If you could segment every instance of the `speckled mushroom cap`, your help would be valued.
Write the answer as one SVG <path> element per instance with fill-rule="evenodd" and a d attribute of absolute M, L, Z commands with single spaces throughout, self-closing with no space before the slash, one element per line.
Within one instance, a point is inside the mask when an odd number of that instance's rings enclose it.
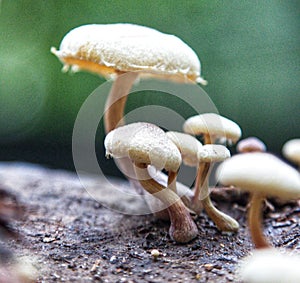
<path fill-rule="evenodd" d="M 171 141 L 176 145 L 180 152 L 182 157 L 183 163 L 187 165 L 192 167 L 196 167 L 199 163 L 198 158 L 197 156 L 198 152 L 202 146 L 201 142 L 200 142 L 194 137 L 190 135 L 178 132 L 170 131 L 166 133 L 166 134 Z"/>
<path fill-rule="evenodd" d="M 169 171 L 177 172 L 181 163 L 181 156 L 179 151 L 175 145 L 166 135 L 164 131 L 155 125 L 148 123 L 138 122 L 119 127 L 107 134 L 104 143 L 106 150 L 106 155 L 116 158 L 128 157 L 135 162 L 142 163 L 155 166 L 158 170 L 165 169 Z"/>
<path fill-rule="evenodd" d="M 247 283 L 266 283 L 295 282 L 300 282 L 300 257 L 295 254 L 282 253 L 284 252 L 271 248 L 273 249 L 264 249 L 254 250 L 252 255 L 248 256 L 241 261 L 238 268 L 237 273 L 239 276 L 241 281 Z"/>
<path fill-rule="evenodd" d="M 218 138 L 225 138 L 235 143 L 241 136 L 241 130 L 239 126 L 234 122 L 224 117 L 214 113 L 206 113 L 191 117 L 184 122 L 183 128 L 184 132 L 194 135 L 199 135 L 208 134 L 213 137 Z"/>
<path fill-rule="evenodd" d="M 186 44 L 176 36 L 162 33 L 152 28 L 131 24 L 117 23 L 119 24 L 94 24 L 84 25 L 73 29 L 62 40 L 59 51 L 54 48 L 50 49 L 62 62 L 66 66 L 75 66 L 75 69 L 83 69 L 89 71 L 98 73 L 106 77 L 110 77 L 119 72 L 138 71 L 144 74 L 152 75 L 186 82 L 190 80 L 194 82 L 205 84 L 206 82 L 200 76 L 200 62 L 194 51 Z"/>
<path fill-rule="evenodd" d="M 284 156 L 285 157 L 289 160 L 299 165 L 300 165 L 300 139 L 293 139 L 288 141 L 283 145 L 282 152 Z"/>
<path fill-rule="evenodd" d="M 205 163 L 219 162 L 223 161 L 231 156 L 230 152 L 226 147 L 222 145 L 212 144 L 209 144 L 202 146 L 197 155 L 198 159 L 198 162 L 207 162 Z"/>
<path fill-rule="evenodd" d="M 253 152 L 255 153 L 247 153 L 235 155 L 221 164 L 217 170 L 216 175 L 218 180 L 225 185 L 232 185 L 253 193 L 259 193 L 265 196 L 272 196 L 284 199 L 296 199 L 300 198 L 300 176 L 299 172 L 278 158 L 271 154 L 267 153 Z"/>

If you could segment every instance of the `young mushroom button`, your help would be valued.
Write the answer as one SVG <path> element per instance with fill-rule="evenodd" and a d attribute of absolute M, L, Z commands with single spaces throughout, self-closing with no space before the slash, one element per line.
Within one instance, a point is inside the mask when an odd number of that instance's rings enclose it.
<path fill-rule="evenodd" d="M 293 168 L 282 161 L 278 158 L 268 153 L 253 152 L 255 153 L 250 153 L 238 154 L 223 162 L 217 170 L 217 177 L 220 182 L 225 185 L 233 185 L 252 194 L 248 216 L 249 227 L 253 242 L 256 248 L 266 248 L 270 246 L 263 233 L 262 228 L 262 207 L 263 199 L 269 196 L 277 197 L 286 200 L 300 198 L 300 174 Z"/>
<path fill-rule="evenodd" d="M 252 152 L 266 152 L 266 145 L 259 139 L 255 137 L 249 137 L 239 141 L 236 146 L 237 152 L 241 153 Z"/>
<path fill-rule="evenodd" d="M 190 241 L 197 236 L 198 230 L 187 209 L 177 194 L 171 188 L 176 185 L 177 172 L 181 163 L 181 158 L 180 153 L 177 148 L 167 137 L 164 131 L 152 124 L 146 123 L 135 123 L 120 127 L 110 132 L 105 139 L 105 144 L 107 155 L 117 158 L 121 157 L 128 156 L 133 163 L 137 178 L 145 190 L 156 197 L 163 202 L 170 216 L 171 224 L 169 232 L 172 239 L 174 239 L 176 242 L 185 243 Z M 150 165 L 155 167 L 159 170 L 164 169 L 168 172 L 168 186 L 164 187 L 152 178 L 147 170 Z"/>

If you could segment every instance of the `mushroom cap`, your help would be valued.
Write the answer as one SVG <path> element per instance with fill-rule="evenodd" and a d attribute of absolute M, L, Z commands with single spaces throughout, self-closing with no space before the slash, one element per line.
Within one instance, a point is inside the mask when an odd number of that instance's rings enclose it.
<path fill-rule="evenodd" d="M 109 77 L 120 72 L 141 72 L 141 73 L 186 82 L 190 80 L 194 82 L 205 84 L 206 82 L 200 76 L 200 62 L 195 52 L 185 43 L 176 36 L 162 33 L 154 29 L 133 24 L 119 23 L 115 24 L 92 24 L 80 26 L 70 31 L 63 39 L 60 45 L 60 51 L 53 48 L 51 50 L 62 62 L 66 66 L 75 65 L 77 69 L 82 69 L 93 72 L 99 73 L 105 77 Z"/>
<path fill-rule="evenodd" d="M 264 196 L 269 196 L 278 197 L 282 199 L 296 199 L 300 198 L 300 174 L 293 168 L 278 158 L 271 154 L 267 153 L 253 152 L 255 153 L 250 153 L 238 154 L 227 160 L 222 163 L 217 170 L 216 175 L 218 180 L 225 185 L 232 185 L 253 193 L 258 193 Z"/>
<path fill-rule="evenodd" d="M 171 141 L 176 145 L 180 152 L 182 157 L 183 163 L 187 165 L 192 167 L 196 167 L 198 165 L 199 161 L 197 156 L 198 152 L 202 146 L 201 142 L 200 142 L 194 137 L 190 135 L 183 133 L 172 131 L 170 131 L 166 133 L 166 134 Z"/>
<path fill-rule="evenodd" d="M 214 113 L 207 113 L 193 116 L 186 120 L 183 126 L 184 132 L 194 135 L 203 135 L 207 134 L 215 138 L 225 138 L 235 143 L 241 136 L 241 128 L 234 122 L 224 117 Z"/>
<path fill-rule="evenodd" d="M 259 250 L 254 250 L 252 255 L 248 256 L 241 261 L 238 272 L 241 280 L 246 283 L 269 283 L 292 282 L 300 282 L 300 272 L 299 268 L 300 264 L 300 260 L 299 256 L 291 254 L 285 254 L 275 249 L 261 249 Z"/>
<path fill-rule="evenodd" d="M 255 137 L 248 137 L 238 142 L 237 147 L 237 151 L 241 153 L 250 152 L 265 152 L 266 150 L 266 145 L 259 139 Z"/>
<path fill-rule="evenodd" d="M 138 122 L 119 127 L 107 134 L 104 143 L 106 150 L 106 156 L 111 156 L 117 158 L 128 157 L 133 161 L 137 163 L 141 163 L 154 166 L 159 170 L 163 169 L 163 168 L 169 171 L 177 172 L 181 164 L 181 156 L 179 151 L 175 145 L 166 135 L 164 131 L 155 125 L 148 123 Z"/>
<path fill-rule="evenodd" d="M 286 142 L 283 147 L 282 150 L 283 155 L 289 160 L 295 163 L 300 165 L 300 139 L 293 139 Z"/>
<path fill-rule="evenodd" d="M 208 163 L 215 162 L 219 162 L 223 161 L 231 156 L 230 152 L 226 147 L 222 145 L 212 144 L 209 144 L 202 146 L 198 152 L 197 156 L 198 158 L 198 162 L 204 162 Z"/>

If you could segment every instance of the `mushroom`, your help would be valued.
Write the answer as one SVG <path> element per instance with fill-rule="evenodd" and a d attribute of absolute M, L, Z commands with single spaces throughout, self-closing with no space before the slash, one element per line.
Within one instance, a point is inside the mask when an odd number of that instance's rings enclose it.
<path fill-rule="evenodd" d="M 220 211 L 215 207 L 211 201 L 210 197 L 209 186 L 208 180 L 212 166 L 211 165 L 216 162 L 221 162 L 230 157 L 230 153 L 228 149 L 223 145 L 207 144 L 202 147 L 198 152 L 198 160 L 199 164 L 198 168 L 197 177 L 195 183 L 195 193 L 192 202 L 194 205 L 200 200 L 202 204 L 204 209 L 208 215 L 213 221 L 217 227 L 220 231 L 229 232 L 235 232 L 239 229 L 239 225 L 237 221 L 228 215 Z"/>
<path fill-rule="evenodd" d="M 236 123 L 224 117 L 214 113 L 206 113 L 204 114 L 198 115 L 191 117 L 185 121 L 183 128 L 184 132 L 194 135 L 202 135 L 206 145 L 215 143 L 217 139 L 224 139 L 235 144 L 241 135 L 241 129 Z M 211 162 L 202 162 L 198 167 L 197 176 L 196 176 L 194 196 L 192 202 L 195 206 L 195 203 L 199 202 L 200 192 L 202 189 L 201 195 L 202 195 L 201 199 L 204 208 L 220 230 L 225 231 L 237 231 L 239 227 L 238 223 L 234 219 L 227 215 L 217 211 L 211 202 L 208 191 L 208 182 L 210 170 L 210 163 L 215 162 L 222 161 L 222 157 L 217 160 L 211 160 Z M 218 156 L 213 154 L 213 148 L 208 148 L 206 154 L 212 154 L 213 158 Z M 222 156 L 221 151 L 226 152 L 224 149 L 219 148 L 221 156 Z M 229 150 L 228 152 L 229 156 L 224 155 L 223 157 L 226 158 L 230 156 Z"/>
<path fill-rule="evenodd" d="M 185 83 L 195 83 L 206 84 L 206 82 L 200 75 L 200 62 L 194 51 L 185 43 L 176 36 L 162 33 L 152 28 L 131 24 L 117 23 L 119 24 L 93 24 L 85 25 L 75 28 L 65 35 L 58 50 L 52 46 L 51 52 L 58 57 L 60 61 L 64 64 L 63 71 L 67 71 L 71 65 L 71 70 L 76 71 L 83 70 L 96 73 L 114 81 L 106 103 L 104 117 L 105 132 L 107 133 L 119 126 L 124 125 L 124 111 L 128 94 L 134 82 L 140 77 L 153 77 Z M 133 168 L 131 163 L 126 157 L 118 162 L 119 167 L 129 180 L 134 187 L 139 189 L 140 185 L 135 181 Z"/>
<path fill-rule="evenodd" d="M 206 81 L 200 77 L 200 62 L 194 51 L 186 44 L 176 36 L 162 33 L 152 28 L 131 24 L 120 24 L 91 24 L 78 27 L 70 31 L 63 39 L 58 50 L 52 47 L 51 52 L 56 55 L 64 65 L 63 70 L 67 71 L 71 65 L 72 71 L 84 70 L 102 75 L 106 78 L 113 78 L 114 82 L 106 104 L 106 111 L 104 116 L 106 133 L 123 124 L 124 110 L 128 93 L 132 85 L 138 76 L 150 76 L 182 82 L 190 82 L 206 84 Z M 121 76 L 125 73 L 131 73 L 131 76 Z"/>
<path fill-rule="evenodd" d="M 218 210 L 213 204 L 209 196 L 208 179 L 209 172 L 203 172 L 203 170 L 209 170 L 210 166 L 206 165 L 215 162 L 220 162 L 231 156 L 229 150 L 225 147 L 221 145 L 207 145 L 203 146 L 196 138 L 187 134 L 171 131 L 166 133 L 169 138 L 171 139 L 181 152 L 182 159 L 185 164 L 192 167 L 198 167 L 198 172 L 199 170 L 204 173 L 200 175 L 204 177 L 203 179 L 197 179 L 195 186 L 196 188 L 195 193 L 189 205 L 186 205 L 198 214 L 201 212 L 203 207 L 209 216 L 221 231 L 237 231 L 239 227 L 238 222 L 229 216 Z"/>
<path fill-rule="evenodd" d="M 204 144 L 210 144 L 215 143 L 218 138 L 225 139 L 232 143 L 236 143 L 241 136 L 241 130 L 239 126 L 234 122 L 224 117 L 214 113 L 207 113 L 199 115 L 193 116 L 186 120 L 183 126 L 184 132 L 189 134 L 196 135 L 203 135 L 204 140 Z"/>
<path fill-rule="evenodd" d="M 169 231 L 171 238 L 180 243 L 185 243 L 190 241 L 197 236 L 198 230 L 187 209 L 178 195 L 173 191 L 176 191 L 176 183 L 177 173 L 182 160 L 178 149 L 167 137 L 164 131 L 158 127 L 152 124 L 139 122 L 120 127 L 112 131 L 106 136 L 105 141 L 106 155 L 116 158 L 128 157 L 133 162 L 136 175 L 138 180 L 146 191 L 162 201 L 168 211 L 171 223 Z M 168 173 L 168 186 L 164 187 L 150 176 L 148 169 L 150 165 L 159 170 L 165 169 Z"/>
<path fill-rule="evenodd" d="M 237 273 L 240 281 L 247 283 L 269 283 L 296 282 L 300 282 L 300 272 L 299 268 L 300 264 L 300 258 L 298 255 L 285 253 L 272 248 L 272 249 L 255 250 L 252 254 L 243 259 L 240 263 Z"/>
<path fill-rule="evenodd" d="M 300 139 L 293 139 L 288 141 L 283 145 L 282 152 L 285 158 L 294 163 L 297 164 L 298 168 L 300 168 Z"/>
<path fill-rule="evenodd" d="M 248 215 L 248 223 L 252 239 L 253 242 L 256 248 L 266 248 L 271 246 L 263 234 L 262 225 L 262 206 L 264 198 L 271 196 L 277 197 L 285 200 L 292 199 L 296 199 L 300 198 L 300 174 L 293 168 L 278 158 L 268 153 L 253 152 L 255 153 L 250 153 L 238 154 L 223 162 L 216 172 L 218 180 L 225 185 L 232 185 L 246 191 L 250 192 L 251 196 L 251 200 Z"/>
<path fill-rule="evenodd" d="M 259 139 L 255 137 L 248 137 L 238 142 L 236 148 L 238 153 L 255 152 L 266 152 L 266 145 Z"/>
<path fill-rule="evenodd" d="M 179 150 L 181 154 L 182 160 L 185 165 L 192 167 L 197 167 L 199 163 L 197 154 L 202 147 L 202 144 L 194 137 L 190 135 L 183 133 L 174 131 L 166 132 L 167 137 L 176 145 Z M 201 212 L 203 208 L 201 202 L 193 202 L 194 195 L 188 194 L 186 193 L 182 198 L 185 205 L 197 214 Z"/>

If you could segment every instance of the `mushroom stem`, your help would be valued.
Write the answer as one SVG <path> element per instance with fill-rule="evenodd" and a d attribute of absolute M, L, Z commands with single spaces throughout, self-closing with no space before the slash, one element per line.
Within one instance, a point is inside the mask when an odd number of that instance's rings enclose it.
<path fill-rule="evenodd" d="M 263 233 L 262 224 L 262 211 L 263 201 L 264 197 L 261 195 L 257 193 L 253 193 L 251 198 L 250 207 L 248 213 L 248 219 L 249 227 L 253 243 L 257 249 L 267 248 L 271 247 L 269 243 Z"/>
<path fill-rule="evenodd" d="M 127 100 L 128 94 L 133 84 L 138 76 L 138 72 L 130 72 L 126 73 L 121 73 L 117 75 L 115 80 L 113 84 L 107 99 L 105 107 L 104 122 L 105 128 L 106 134 L 119 126 L 124 125 L 124 113 L 125 105 Z"/>
<path fill-rule="evenodd" d="M 194 195 L 192 201 L 193 205 L 194 205 L 199 201 L 201 196 L 207 197 L 206 196 L 210 193 L 207 191 L 202 191 L 206 189 L 207 188 L 203 188 L 203 186 L 204 182 L 208 175 L 210 167 L 210 163 L 204 162 L 205 163 L 200 163 L 198 167 L 197 174 L 195 182 L 195 188 Z"/>
<path fill-rule="evenodd" d="M 176 183 L 177 179 L 178 172 L 171 172 L 171 170 L 168 174 L 168 188 L 172 190 L 175 193 L 177 193 Z"/>
<path fill-rule="evenodd" d="M 199 167 L 196 181 L 196 185 L 195 194 L 193 200 L 193 204 L 200 200 L 202 204 L 204 209 L 209 217 L 213 220 L 217 227 L 220 231 L 229 232 L 235 232 L 239 229 L 239 225 L 237 221 L 228 215 L 222 212 L 215 207 L 211 201 L 210 197 L 208 181 L 209 172 L 210 167 L 210 163 L 206 162 L 200 164 Z"/>
<path fill-rule="evenodd" d="M 196 237 L 198 233 L 197 227 L 190 215 L 188 210 L 185 206 L 182 201 L 177 194 L 173 192 L 170 188 L 162 186 L 153 179 L 152 179 L 147 170 L 147 165 L 145 164 L 135 163 L 134 170 L 135 168 L 136 175 L 141 184 L 146 191 L 153 195 L 153 194 L 166 205 L 170 218 L 171 223 L 169 231 L 171 238 L 177 242 L 182 243 L 186 243 L 190 241 Z M 173 180 L 167 182 L 169 184 L 175 180 Z"/>
<path fill-rule="evenodd" d="M 204 134 L 204 144 L 212 144 L 213 143 L 213 139 L 211 138 L 210 134 Z"/>
<path fill-rule="evenodd" d="M 125 124 L 124 117 L 124 113 L 125 107 L 129 92 L 133 84 L 138 76 L 138 72 L 129 72 L 125 73 L 118 73 L 114 81 L 106 102 L 105 108 L 104 119 L 105 132 L 108 133 L 116 128 Z M 130 182 L 135 189 L 136 189 L 140 194 L 142 190 L 139 183 L 136 179 L 132 163 L 129 158 L 125 157 L 126 158 L 121 158 L 115 161 L 120 170 L 126 177 Z"/>

